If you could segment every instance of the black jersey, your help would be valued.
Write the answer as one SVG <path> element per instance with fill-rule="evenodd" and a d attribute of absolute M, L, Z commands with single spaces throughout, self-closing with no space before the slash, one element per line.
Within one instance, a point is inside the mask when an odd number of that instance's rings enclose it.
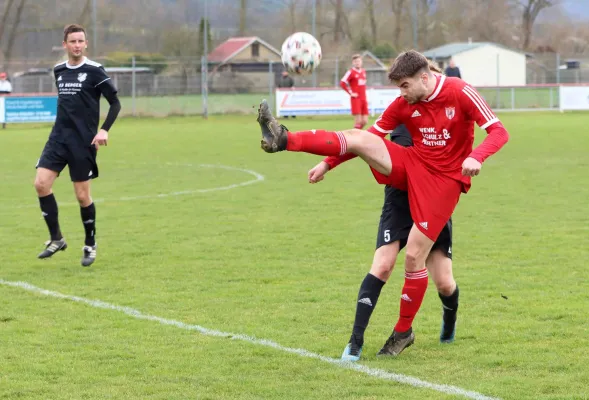
<path fill-rule="evenodd" d="M 65 62 L 58 64 L 54 67 L 55 82 L 58 90 L 58 100 L 56 120 L 49 138 L 62 143 L 74 143 L 89 146 L 98 131 L 101 92 L 107 89 L 115 93 L 117 92 L 101 64 L 85 58 L 81 64 L 72 66 Z"/>
<path fill-rule="evenodd" d="M 412 146 L 413 143 L 411 135 L 404 124 L 400 124 L 402 125 L 397 126 L 390 135 L 390 140 L 402 146 L 407 147 Z"/>

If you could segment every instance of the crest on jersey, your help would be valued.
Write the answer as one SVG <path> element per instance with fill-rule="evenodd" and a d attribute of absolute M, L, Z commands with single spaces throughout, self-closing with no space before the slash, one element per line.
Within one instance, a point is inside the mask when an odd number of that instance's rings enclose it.
<path fill-rule="evenodd" d="M 79 73 L 77 78 L 79 82 L 81 82 L 85 81 L 87 77 L 87 73 Z"/>
<path fill-rule="evenodd" d="M 455 107 L 446 107 L 445 110 L 446 115 L 448 119 L 452 119 L 455 115 Z"/>

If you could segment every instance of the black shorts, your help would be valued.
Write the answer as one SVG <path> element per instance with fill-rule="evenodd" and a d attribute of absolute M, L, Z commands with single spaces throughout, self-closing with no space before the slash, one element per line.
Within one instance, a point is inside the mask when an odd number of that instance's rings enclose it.
<path fill-rule="evenodd" d="M 396 241 L 400 241 L 400 249 L 405 248 L 409 234 L 414 223 L 411 216 L 408 197 L 408 192 L 399 190 L 390 186 L 385 186 L 385 198 L 383 206 L 379 225 L 376 248 L 378 248 Z M 432 248 L 442 250 L 448 258 L 452 259 L 452 220 L 450 219 L 446 224 L 437 239 Z"/>
<path fill-rule="evenodd" d="M 82 182 L 97 178 L 99 174 L 96 160 L 97 154 L 97 149 L 93 146 L 84 146 L 80 144 L 65 144 L 50 139 L 47 142 L 37 163 L 36 168 L 45 168 L 60 173 L 68 164 L 71 180 L 74 182 Z"/>

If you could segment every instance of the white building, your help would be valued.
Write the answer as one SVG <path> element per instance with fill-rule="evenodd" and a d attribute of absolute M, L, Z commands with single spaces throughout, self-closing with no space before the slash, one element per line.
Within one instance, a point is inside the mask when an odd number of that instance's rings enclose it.
<path fill-rule="evenodd" d="M 505 47 L 499 44 L 484 42 L 466 42 L 462 43 L 451 43 L 423 52 L 427 58 L 436 61 L 445 71 L 450 59 L 454 59 L 456 65 L 460 70 L 462 79 L 474 86 L 515 86 L 526 85 L 526 57 L 525 53 Z"/>

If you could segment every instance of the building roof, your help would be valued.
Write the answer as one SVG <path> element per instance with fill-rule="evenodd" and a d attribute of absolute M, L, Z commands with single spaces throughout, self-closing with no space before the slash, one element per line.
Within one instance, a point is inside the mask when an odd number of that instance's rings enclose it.
<path fill-rule="evenodd" d="M 474 49 L 479 47 L 488 45 L 502 48 L 511 51 L 523 54 L 525 54 L 521 52 L 507 47 L 500 44 L 489 42 L 458 42 L 454 43 L 451 43 L 444 45 L 428 50 L 422 53 L 428 58 L 449 58 L 457 54 Z"/>
<path fill-rule="evenodd" d="M 208 54 L 208 61 L 212 63 L 221 63 L 223 64 L 228 62 L 236 55 L 246 48 L 255 43 L 259 43 L 280 57 L 281 54 L 278 50 L 258 37 L 233 37 L 220 44 L 213 51 Z"/>
<path fill-rule="evenodd" d="M 367 69 L 368 70 L 375 71 L 379 70 L 386 71 L 387 69 L 386 65 L 376 56 L 371 52 L 367 50 L 360 54 L 364 58 L 369 58 L 373 61 L 375 65 Z"/>

